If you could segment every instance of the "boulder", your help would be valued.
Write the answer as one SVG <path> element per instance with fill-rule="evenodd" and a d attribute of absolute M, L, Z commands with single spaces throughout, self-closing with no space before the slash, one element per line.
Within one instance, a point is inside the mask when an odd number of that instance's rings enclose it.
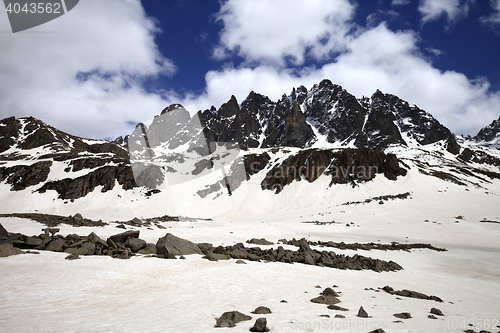
<path fill-rule="evenodd" d="M 340 301 L 338 298 L 330 295 L 321 295 L 317 297 L 310 300 L 311 302 L 320 304 L 333 305 L 341 302 Z"/>
<path fill-rule="evenodd" d="M 141 249 L 146 245 L 146 241 L 143 240 L 138 238 L 128 238 L 125 243 L 125 246 L 129 248 L 134 252 L 138 252 Z"/>
<path fill-rule="evenodd" d="M 80 259 L 79 255 L 77 254 L 71 254 L 67 256 L 64 258 L 68 260 L 73 260 Z"/>
<path fill-rule="evenodd" d="M 32 248 L 40 246 L 43 242 L 42 239 L 35 237 L 26 237 L 25 242 L 27 247 Z"/>
<path fill-rule="evenodd" d="M 326 308 L 333 310 L 340 311 L 349 311 L 348 309 L 335 305 L 330 305 Z"/>
<path fill-rule="evenodd" d="M 381 328 L 368 332 L 371 333 L 384 333 L 386 332 L 382 329 Z"/>
<path fill-rule="evenodd" d="M 229 311 L 231 312 L 226 312 L 221 315 L 221 317 L 216 320 L 216 323 L 215 327 L 235 327 L 236 324 L 242 321 L 252 320 L 252 317 L 248 316 L 237 311 Z"/>
<path fill-rule="evenodd" d="M 108 244 L 93 232 L 92 233 L 88 235 L 88 240 L 93 243 L 95 244 L 99 244 L 103 246 L 104 248 L 108 248 L 109 247 Z"/>
<path fill-rule="evenodd" d="M 250 329 L 251 332 L 268 332 L 269 330 L 269 328 L 267 326 L 267 319 L 263 317 L 257 319 L 253 327 L 251 328 Z"/>
<path fill-rule="evenodd" d="M 250 313 L 255 314 L 267 314 L 271 313 L 271 310 L 268 308 L 264 306 L 260 306 L 258 307 L 252 312 Z"/>
<path fill-rule="evenodd" d="M 125 243 L 128 237 L 129 238 L 138 238 L 140 233 L 140 231 L 138 230 L 130 230 L 125 232 L 111 236 L 109 239 L 116 243 L 118 242 L 123 243 Z"/>
<path fill-rule="evenodd" d="M 407 319 L 412 318 L 411 314 L 407 312 L 401 312 L 403 313 L 398 313 L 394 314 L 394 317 L 402 319 Z"/>
<path fill-rule="evenodd" d="M 164 256 L 164 258 L 171 258 L 177 255 L 203 254 L 199 247 L 194 243 L 184 239 L 175 236 L 169 233 L 168 232 L 165 236 L 159 239 L 156 245 L 156 249 L 158 254 Z"/>
<path fill-rule="evenodd" d="M 337 297 L 339 296 L 338 293 L 335 292 L 332 288 L 328 287 L 321 293 L 321 294 L 325 296 L 332 296 Z"/>
<path fill-rule="evenodd" d="M 7 243 L 3 243 L 1 244 L 0 245 L 0 257 L 6 257 L 23 253 L 24 252 L 20 249 L 12 246 L 14 245 Z"/>
<path fill-rule="evenodd" d="M 55 239 L 54 239 L 49 243 L 46 245 L 45 250 L 50 251 L 58 252 L 62 252 L 63 251 L 63 247 L 65 244 L 65 240 L 61 238 L 57 238 Z"/>
<path fill-rule="evenodd" d="M 64 252 L 76 255 L 93 255 L 96 248 L 95 244 L 91 242 L 85 242 L 80 246 L 82 247 L 70 247 L 65 249 Z"/>
<path fill-rule="evenodd" d="M 45 228 L 41 230 L 47 235 L 51 234 L 49 235 L 53 236 L 58 232 L 61 230 L 58 228 Z"/>
<path fill-rule="evenodd" d="M 6 238 L 8 237 L 8 233 L 6 229 L 0 224 L 0 238 Z"/>
<path fill-rule="evenodd" d="M 361 318 L 367 318 L 369 317 L 367 313 L 364 309 L 363 306 L 361 306 L 358 312 L 357 316 Z"/>
<path fill-rule="evenodd" d="M 274 245 L 274 243 L 266 240 L 267 239 L 261 238 L 260 239 L 254 238 L 250 239 L 252 240 L 247 240 L 246 243 L 260 245 Z"/>
<path fill-rule="evenodd" d="M 430 311 L 430 313 L 436 315 L 440 316 L 444 316 L 444 315 L 441 310 L 440 310 L 436 308 L 432 308 Z"/>
<path fill-rule="evenodd" d="M 156 254 L 156 245 L 152 243 L 146 243 L 146 245 L 138 251 L 139 254 L 143 254 L 147 255 L 152 254 Z"/>

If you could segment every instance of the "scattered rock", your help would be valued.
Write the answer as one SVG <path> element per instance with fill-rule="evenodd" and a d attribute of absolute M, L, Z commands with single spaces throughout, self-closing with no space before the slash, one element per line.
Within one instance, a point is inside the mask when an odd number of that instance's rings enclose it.
<path fill-rule="evenodd" d="M 329 318 L 330 318 L 330 315 L 326 314 L 322 314 L 318 316 L 322 317 Z"/>
<path fill-rule="evenodd" d="M 443 302 L 442 299 L 436 296 L 429 296 L 425 294 L 418 292 L 404 289 L 399 291 L 394 291 L 393 287 L 387 286 L 385 286 L 381 289 L 393 295 L 396 295 L 404 297 L 416 298 L 418 299 L 433 300 L 437 302 Z"/>
<path fill-rule="evenodd" d="M 274 245 L 274 243 L 266 240 L 267 239 L 262 238 L 260 239 L 252 238 L 251 240 L 247 240 L 246 243 L 260 245 Z"/>
<path fill-rule="evenodd" d="M 402 319 L 407 319 L 412 318 L 411 314 L 407 312 L 402 312 L 404 313 L 398 313 L 393 315 L 396 317 Z"/>
<path fill-rule="evenodd" d="M 367 318 L 369 317 L 367 313 L 364 309 L 362 305 L 358 311 L 357 317 L 363 318 Z"/>
<path fill-rule="evenodd" d="M 310 300 L 311 302 L 320 304 L 333 305 L 341 302 L 340 301 L 340 300 L 333 296 L 327 295 L 328 296 L 322 295 L 319 296 Z"/>
<path fill-rule="evenodd" d="M 246 262 L 240 259 L 239 258 L 236 262 L 236 264 L 248 264 Z"/>
<path fill-rule="evenodd" d="M 41 230 L 47 235 L 49 235 L 53 237 L 56 233 L 60 231 L 60 229 L 58 228 L 45 228 Z"/>
<path fill-rule="evenodd" d="M 71 254 L 67 256 L 64 258 L 68 260 L 73 260 L 80 259 L 79 255 L 77 254 Z"/>
<path fill-rule="evenodd" d="M 436 308 L 432 308 L 430 311 L 431 314 L 434 314 L 440 316 L 444 316 L 444 315 L 441 310 L 440 310 Z"/>
<path fill-rule="evenodd" d="M 143 254 L 147 255 L 151 254 L 155 254 L 157 253 L 156 249 L 156 245 L 151 243 L 146 243 L 146 245 L 138 251 L 139 254 Z"/>
<path fill-rule="evenodd" d="M 252 320 L 252 317 L 249 316 L 244 314 L 237 311 L 229 311 L 231 312 L 226 312 L 221 315 L 221 317 L 216 320 L 216 324 L 215 327 L 235 327 L 236 324 L 242 321 Z"/>
<path fill-rule="evenodd" d="M 335 292 L 332 288 L 328 287 L 321 293 L 321 294 L 325 296 L 332 296 L 337 297 L 339 296 L 338 293 Z"/>
<path fill-rule="evenodd" d="M 21 254 L 24 252 L 20 249 L 15 247 L 11 244 L 7 243 L 3 243 L 1 244 L 0 245 L 0 257 L 6 257 L 19 254 Z"/>
<path fill-rule="evenodd" d="M 289 303 L 285 300 L 281 300 L 280 303 Z"/>
<path fill-rule="evenodd" d="M 346 317 L 340 314 L 336 314 L 334 318 L 341 318 L 342 319 Z"/>
<path fill-rule="evenodd" d="M 428 315 L 428 318 L 431 319 L 439 319 L 433 315 Z"/>
<path fill-rule="evenodd" d="M 349 311 L 348 309 L 335 305 L 329 305 L 327 308 L 331 310 L 342 311 Z"/>
<path fill-rule="evenodd" d="M 255 314 L 267 314 L 271 313 L 271 310 L 269 308 L 262 306 L 257 307 L 253 312 L 250 313 Z"/>
<path fill-rule="evenodd" d="M 116 228 L 126 229 L 125 225 L 123 223 L 119 223 L 121 224 L 116 225 Z"/>
<path fill-rule="evenodd" d="M 251 332 L 268 332 L 269 330 L 269 328 L 267 326 L 267 319 L 263 317 L 257 319 L 253 327 L 251 328 L 250 329 Z"/>
<path fill-rule="evenodd" d="M 384 333 L 386 332 L 382 329 L 380 328 L 375 330 L 374 330 L 368 333 Z"/>

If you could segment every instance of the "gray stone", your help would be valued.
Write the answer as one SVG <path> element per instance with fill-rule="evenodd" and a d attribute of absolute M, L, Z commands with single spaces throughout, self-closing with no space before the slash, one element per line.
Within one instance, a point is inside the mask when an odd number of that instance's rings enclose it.
<path fill-rule="evenodd" d="M 177 237 L 169 233 L 168 232 L 165 236 L 159 239 L 156 245 L 157 253 L 164 256 L 164 258 L 171 258 L 177 255 L 202 254 L 202 252 L 196 244 L 187 240 Z"/>
<path fill-rule="evenodd" d="M 143 240 L 138 238 L 128 238 L 125 243 L 125 246 L 129 248 L 134 252 L 138 252 L 141 249 L 146 245 L 146 241 Z"/>
<path fill-rule="evenodd" d="M 228 253 L 232 258 L 237 259 L 248 259 L 248 254 L 245 250 L 241 249 L 234 249 Z"/>
<path fill-rule="evenodd" d="M 267 314 L 271 313 L 271 311 L 268 307 L 262 306 L 257 307 L 253 312 L 250 313 L 255 314 Z"/>
<path fill-rule="evenodd" d="M 103 246 L 104 248 L 108 248 L 109 247 L 107 243 L 93 232 L 92 233 L 88 235 L 88 237 L 89 241 L 95 244 L 99 244 Z"/>
<path fill-rule="evenodd" d="M 267 328 L 267 319 L 263 317 L 257 319 L 253 327 L 251 328 L 250 329 L 251 332 L 268 332 L 269 330 L 269 328 Z"/>
<path fill-rule="evenodd" d="M 346 317 L 340 314 L 336 314 L 334 318 L 344 318 Z"/>
<path fill-rule="evenodd" d="M 80 259 L 79 255 L 77 254 L 71 254 L 67 256 L 64 258 L 68 260 L 73 260 Z"/>
<path fill-rule="evenodd" d="M 156 245 L 152 243 L 146 243 L 146 245 L 137 252 L 140 254 L 146 254 L 144 255 L 152 254 L 156 254 Z"/>
<path fill-rule="evenodd" d="M 246 243 L 260 245 L 274 245 L 274 243 L 266 240 L 267 239 L 261 238 L 260 239 L 254 238 L 250 239 L 252 240 L 247 240 Z"/>
<path fill-rule="evenodd" d="M 53 236 L 58 232 L 61 230 L 58 228 L 45 228 L 41 230 L 47 235 L 51 234 L 49 235 Z"/>
<path fill-rule="evenodd" d="M 119 242 L 124 244 L 128 237 L 132 238 L 138 238 L 140 233 L 140 231 L 138 230 L 130 230 L 125 232 L 111 236 L 109 239 L 116 243 Z"/>
<path fill-rule="evenodd" d="M 43 242 L 42 239 L 35 237 L 26 237 L 25 242 L 27 246 L 31 248 L 36 247 L 42 245 Z"/>
<path fill-rule="evenodd" d="M 54 239 L 49 243 L 46 245 L 45 250 L 50 251 L 58 252 L 62 252 L 63 251 L 63 247 L 65 244 L 65 240 L 61 238 L 57 238 L 55 239 Z"/>
<path fill-rule="evenodd" d="M 310 300 L 311 302 L 320 304 L 333 305 L 341 302 L 340 301 L 340 300 L 333 296 L 329 295 L 321 295 L 317 297 Z"/>
<path fill-rule="evenodd" d="M 349 311 L 348 309 L 335 305 L 330 305 L 326 308 L 333 310 L 342 311 Z"/>
<path fill-rule="evenodd" d="M 361 306 L 358 312 L 357 316 L 361 318 L 367 318 L 369 317 L 367 313 L 364 309 L 363 306 Z"/>
<path fill-rule="evenodd" d="M 440 310 L 436 308 L 432 308 L 430 311 L 431 314 L 434 314 L 440 316 L 444 316 L 444 315 L 441 310 Z"/>
<path fill-rule="evenodd" d="M 236 261 L 236 264 L 248 264 L 246 262 L 240 259 Z"/>
<path fill-rule="evenodd" d="M 0 245 L 0 257 L 6 257 L 23 253 L 24 252 L 20 249 L 15 247 L 14 248 L 12 244 L 8 243 L 3 243 L 1 244 Z"/>
<path fill-rule="evenodd" d="M 93 255 L 96 248 L 95 244 L 91 242 L 84 242 L 81 247 L 75 247 L 65 248 L 64 252 L 76 255 Z"/>
<path fill-rule="evenodd" d="M 241 313 L 237 311 L 229 311 L 231 312 L 226 312 L 221 315 L 221 317 L 216 320 L 216 324 L 215 327 L 235 327 L 236 324 L 242 321 L 252 320 L 252 317 L 249 316 Z"/>
<path fill-rule="evenodd" d="M 338 293 L 335 292 L 332 288 L 328 287 L 321 293 L 321 294 L 325 296 L 332 296 L 337 297 L 339 296 Z"/>
<path fill-rule="evenodd" d="M 411 314 L 407 312 L 404 312 L 400 313 L 394 314 L 394 318 L 395 317 L 402 319 L 407 319 L 412 318 Z"/>
<path fill-rule="evenodd" d="M 385 331 L 384 330 L 379 328 L 379 329 L 374 330 L 369 332 L 370 333 L 385 333 Z"/>

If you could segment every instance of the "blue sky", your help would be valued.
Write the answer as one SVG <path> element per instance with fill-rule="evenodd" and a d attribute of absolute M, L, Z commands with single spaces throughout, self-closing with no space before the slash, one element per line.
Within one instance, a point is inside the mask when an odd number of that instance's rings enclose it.
<path fill-rule="evenodd" d="M 81 136 L 103 138 L 112 138 L 129 133 L 137 122 L 146 122 L 171 103 L 181 103 L 192 111 L 221 105 L 233 95 L 241 102 L 252 89 L 275 100 L 301 84 L 308 88 L 326 78 L 342 86 L 357 97 L 369 96 L 377 89 L 397 95 L 431 113 L 456 134 L 473 134 L 500 116 L 500 0 L 230 0 L 222 1 L 154 0 L 82 0 L 70 13 L 41 26 L 12 35 L 5 12 L 0 17 L 0 117 L 33 115 L 58 128 Z"/>

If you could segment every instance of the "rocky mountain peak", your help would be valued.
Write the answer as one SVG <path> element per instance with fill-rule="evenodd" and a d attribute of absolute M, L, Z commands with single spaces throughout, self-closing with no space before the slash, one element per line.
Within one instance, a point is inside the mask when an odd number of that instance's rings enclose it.
<path fill-rule="evenodd" d="M 481 129 L 475 137 L 476 142 L 477 141 L 483 141 L 485 142 L 494 144 L 495 143 L 500 143 L 500 116 L 498 119 L 493 121 L 492 123 L 485 127 Z"/>

